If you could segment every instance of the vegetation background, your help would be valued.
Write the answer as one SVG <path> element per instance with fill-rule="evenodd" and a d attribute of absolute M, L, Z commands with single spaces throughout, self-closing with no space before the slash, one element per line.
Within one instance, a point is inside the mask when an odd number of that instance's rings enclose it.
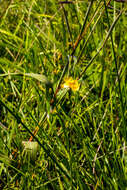
<path fill-rule="evenodd" d="M 108 0 L 87 1 L 83 0 L 62 1 L 54 0 L 1 0 L 0 3 L 0 189 L 18 189 L 67 190 L 102 189 L 127 190 L 127 153 L 126 149 L 127 131 L 126 126 L 127 121 L 126 117 L 127 113 L 127 87 L 126 83 L 127 79 L 126 73 L 127 61 L 127 8 L 126 4 Z"/>

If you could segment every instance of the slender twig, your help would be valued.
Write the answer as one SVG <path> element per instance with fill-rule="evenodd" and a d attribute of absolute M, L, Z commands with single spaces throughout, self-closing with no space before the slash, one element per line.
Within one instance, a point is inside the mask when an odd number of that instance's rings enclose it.
<path fill-rule="evenodd" d="M 84 31 L 86 24 L 86 23 L 88 19 L 89 14 L 92 7 L 93 1 L 94 0 L 91 0 L 88 7 L 85 18 L 81 31 L 75 43 L 74 48 L 71 54 L 72 58 L 73 61 L 73 56 L 79 44 L 82 39 L 82 35 Z"/>
<path fill-rule="evenodd" d="M 65 20 L 67 27 L 70 38 L 71 42 L 73 42 L 72 35 L 69 23 L 66 10 L 65 9 L 63 5 L 62 6 L 63 11 L 65 19 Z"/>

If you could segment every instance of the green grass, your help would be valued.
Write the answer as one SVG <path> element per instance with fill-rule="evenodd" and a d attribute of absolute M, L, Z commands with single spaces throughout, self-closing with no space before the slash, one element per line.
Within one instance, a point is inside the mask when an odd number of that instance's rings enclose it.
<path fill-rule="evenodd" d="M 85 1 L 76 0 L 71 3 L 62 3 L 56 0 L 31 0 L 18 1 L 20 0 L 7 1 L 1 0 L 0 3 L 0 109 L 0 189 L 51 190 L 81 190 L 88 189 L 101 190 L 106 189 L 123 190 L 127 190 L 127 152 L 126 148 L 127 134 L 127 122 L 126 118 L 127 112 L 127 85 L 126 58 L 127 42 L 127 34 L 126 3 L 124 4 L 113 1 L 109 3 L 107 0 Z M 74 91 L 68 88 L 61 88 L 64 81 L 67 77 L 71 77 L 79 82 L 80 87 L 78 91 Z M 30 137 L 33 143 L 29 141 Z"/>

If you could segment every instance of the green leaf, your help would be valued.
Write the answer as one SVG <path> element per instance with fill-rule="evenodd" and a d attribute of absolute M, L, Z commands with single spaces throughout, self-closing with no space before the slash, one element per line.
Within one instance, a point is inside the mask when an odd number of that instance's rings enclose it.
<path fill-rule="evenodd" d="M 52 84 L 47 78 L 45 75 L 32 73 L 6 73 L 4 74 L 0 74 L 0 77 L 11 76 L 15 75 L 19 75 L 31 77 L 47 85 L 52 86 Z"/>
<path fill-rule="evenodd" d="M 23 75 L 31 77 L 47 85 L 51 85 L 52 84 L 47 78 L 45 75 L 32 73 L 26 73 Z"/>

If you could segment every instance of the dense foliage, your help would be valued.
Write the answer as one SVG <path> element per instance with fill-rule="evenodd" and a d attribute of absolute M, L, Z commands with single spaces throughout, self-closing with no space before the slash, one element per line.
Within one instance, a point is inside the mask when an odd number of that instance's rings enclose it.
<path fill-rule="evenodd" d="M 47 0 L 1 0 L 0 3 L 0 189 L 24 189 L 61 190 L 108 189 L 119 189 L 123 190 L 127 188 L 127 153 L 126 149 L 127 131 L 126 127 L 127 123 L 126 116 L 127 92 L 126 77 L 127 55 L 126 57 L 127 43 L 127 18 L 126 4 L 107 0 L 86 1 L 82 0 L 69 1 Z"/>

